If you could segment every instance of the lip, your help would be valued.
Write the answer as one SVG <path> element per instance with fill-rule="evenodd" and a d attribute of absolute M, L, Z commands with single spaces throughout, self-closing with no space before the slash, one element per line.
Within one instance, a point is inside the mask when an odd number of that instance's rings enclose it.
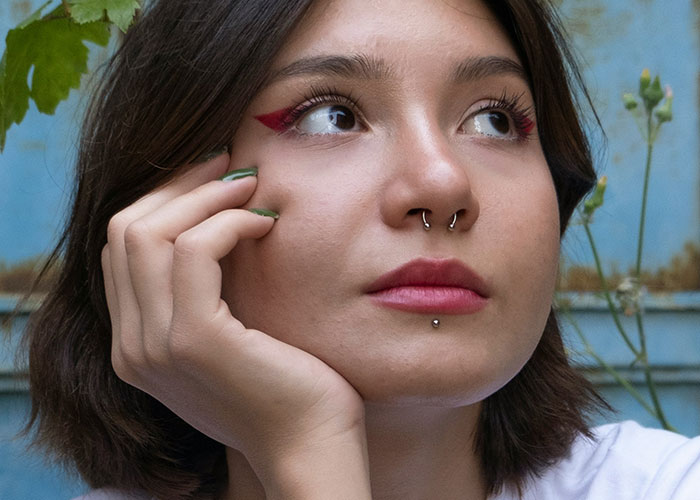
<path fill-rule="evenodd" d="M 383 275 L 371 284 L 366 292 L 374 303 L 381 306 L 404 311 L 422 313 L 471 314 L 483 309 L 488 301 L 490 293 L 484 280 L 479 275 L 457 259 L 436 259 L 420 258 L 411 261 Z"/>

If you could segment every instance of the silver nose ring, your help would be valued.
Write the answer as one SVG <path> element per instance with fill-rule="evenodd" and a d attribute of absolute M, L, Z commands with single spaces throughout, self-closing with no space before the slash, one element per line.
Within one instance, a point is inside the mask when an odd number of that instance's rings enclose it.
<path fill-rule="evenodd" d="M 457 216 L 457 212 L 454 212 L 452 220 L 448 227 L 449 232 L 450 231 L 454 231 L 456 226 Z"/>
<path fill-rule="evenodd" d="M 431 225 L 426 219 L 426 210 L 423 210 L 422 213 L 422 218 L 423 226 L 426 231 L 430 230 L 431 226 Z"/>
<path fill-rule="evenodd" d="M 454 231 L 456 227 L 456 224 L 458 216 L 457 212 L 455 212 L 452 217 L 452 219 L 448 226 L 448 230 L 450 231 Z M 431 226 L 431 224 L 427 221 L 426 214 L 426 210 L 422 210 L 422 218 L 423 226 L 426 231 L 430 230 Z"/>

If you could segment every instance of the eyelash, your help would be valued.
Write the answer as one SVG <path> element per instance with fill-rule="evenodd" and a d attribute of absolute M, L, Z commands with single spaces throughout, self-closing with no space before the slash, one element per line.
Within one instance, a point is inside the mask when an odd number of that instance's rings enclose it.
<path fill-rule="evenodd" d="M 320 105 L 341 104 L 348 106 L 354 113 L 359 114 L 357 110 L 360 107 L 357 99 L 350 93 L 345 95 L 340 92 L 335 87 L 323 87 L 311 86 L 308 92 L 299 99 L 303 102 L 288 111 L 283 120 L 287 131 L 302 117 L 309 111 Z M 302 132 L 296 131 L 300 135 L 307 135 Z"/>
<path fill-rule="evenodd" d="M 333 87 L 321 87 L 311 86 L 308 93 L 302 95 L 301 99 L 302 103 L 288 110 L 283 119 L 284 132 L 291 131 L 294 124 L 308 112 L 317 106 L 333 104 L 340 104 L 347 105 L 354 113 L 358 114 L 359 102 L 351 93 L 343 94 Z M 517 135 L 514 139 L 520 141 L 527 140 L 531 135 L 534 124 L 530 117 L 532 106 L 525 106 L 522 102 L 524 93 L 510 95 L 504 90 L 499 98 L 490 100 L 464 119 L 462 123 L 475 116 L 486 111 L 500 111 L 505 113 L 514 125 Z M 294 131 L 300 135 L 308 135 L 298 131 Z"/>
<path fill-rule="evenodd" d="M 470 114 L 464 121 L 486 111 L 500 111 L 506 113 L 512 121 L 517 133 L 516 140 L 520 141 L 527 140 L 531 135 L 534 123 L 530 117 L 532 110 L 532 106 L 525 106 L 522 101 L 524 93 L 510 95 L 504 90 L 498 99 L 492 99 L 483 105 L 476 111 Z"/>

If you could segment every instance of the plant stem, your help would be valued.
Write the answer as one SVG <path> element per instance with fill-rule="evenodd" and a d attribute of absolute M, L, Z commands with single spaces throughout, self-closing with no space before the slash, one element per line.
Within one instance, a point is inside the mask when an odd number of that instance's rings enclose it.
<path fill-rule="evenodd" d="M 642 362 L 645 379 L 656 415 L 657 418 L 661 424 L 665 429 L 675 431 L 675 428 L 669 424 L 660 403 L 657 392 L 655 383 L 653 379 L 650 365 L 648 360 L 642 314 L 640 310 L 636 314 L 637 328 L 638 328 L 641 345 L 641 354 L 640 358 Z"/>
<path fill-rule="evenodd" d="M 656 410 L 649 405 L 640 392 L 637 391 L 628 380 L 624 378 L 621 374 L 599 356 L 588 342 L 585 337 L 580 327 L 577 322 L 568 310 L 565 310 L 564 313 L 574 328 L 584 346 L 586 352 L 595 359 L 597 363 L 601 366 L 640 403 L 643 408 L 655 418 L 660 418 Z"/>
<path fill-rule="evenodd" d="M 622 337 L 629 348 L 636 356 L 640 356 L 640 352 L 632 342 L 626 332 L 619 318 L 616 307 L 612 300 L 604 273 L 603 274 L 602 266 L 595 242 L 588 222 L 584 219 L 584 226 L 593 254 L 597 272 L 600 280 L 603 293 L 615 324 Z"/>
<path fill-rule="evenodd" d="M 638 285 L 641 286 L 641 268 L 645 223 L 646 210 L 650 173 L 654 142 L 658 131 L 653 129 L 652 115 L 650 110 L 647 115 L 647 153 L 645 169 L 639 232 L 635 273 Z M 668 422 L 659 401 L 655 383 L 653 379 L 647 353 L 646 340 L 644 329 L 642 308 L 638 306 L 635 315 L 640 344 L 640 352 L 637 357 L 642 361 L 646 384 L 654 407 L 657 418 L 664 428 L 670 430 L 675 430 Z"/>
<path fill-rule="evenodd" d="M 641 267 L 644 232 L 647 200 L 650 171 L 653 149 L 652 124 L 652 117 L 650 112 L 647 121 L 648 136 L 647 143 L 647 154 L 645 170 L 644 183 L 642 197 L 642 202 L 638 240 L 636 264 L 635 274 L 637 279 L 640 280 L 641 276 Z"/>

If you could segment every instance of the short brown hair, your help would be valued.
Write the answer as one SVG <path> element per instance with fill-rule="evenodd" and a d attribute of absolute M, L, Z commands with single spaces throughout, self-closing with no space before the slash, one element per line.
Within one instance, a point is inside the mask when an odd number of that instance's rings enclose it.
<path fill-rule="evenodd" d="M 312 0 L 208 0 L 162 0 L 153 2 L 125 37 L 122 45 L 106 68 L 99 91 L 93 97 L 83 127 L 72 213 L 45 269 L 62 256 L 61 274 L 38 311 L 31 316 L 24 339 L 29 361 L 32 410 L 27 429 L 36 428 L 36 442 L 52 450 L 62 462 L 73 465 L 90 486 L 143 490 L 160 499 L 214 498 L 227 482 L 224 446 L 199 433 L 156 400 L 116 377 L 110 362 L 111 330 L 100 263 L 101 248 L 106 244 L 107 224 L 112 216 L 176 174 L 177 167 L 229 144 L 244 112 L 264 82 L 272 60 Z M 553 311 L 533 356 L 511 382 L 484 401 L 476 445 L 483 464 L 489 491 L 496 492 L 506 484 L 520 489 L 524 480 L 564 456 L 577 434 L 588 434 L 586 412 L 605 405 L 590 384 L 569 365 Z M 542 2 L 534 0 L 504 0 L 486 2 L 510 36 L 528 75 L 535 103 L 540 139 L 557 190 L 562 235 L 575 207 L 596 181 L 589 146 L 583 131 L 571 82 L 586 94 L 554 13 Z"/>

